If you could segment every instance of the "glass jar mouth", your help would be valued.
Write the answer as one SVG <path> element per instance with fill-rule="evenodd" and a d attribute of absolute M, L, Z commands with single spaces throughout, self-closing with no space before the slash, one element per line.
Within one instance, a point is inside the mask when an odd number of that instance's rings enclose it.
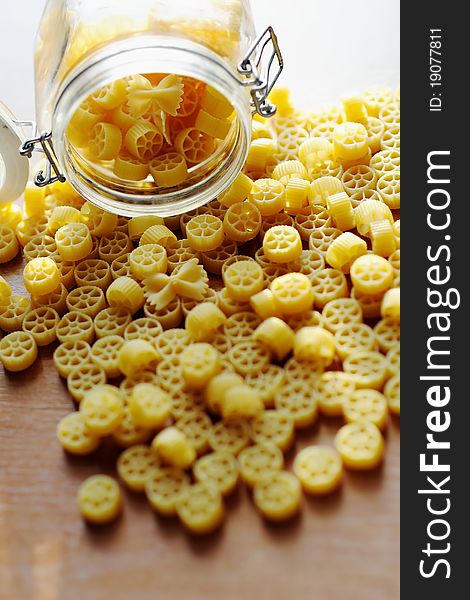
<path fill-rule="evenodd" d="M 89 201 L 106 210 L 126 216 L 153 214 L 165 217 L 187 212 L 205 204 L 219 195 L 231 184 L 244 165 L 248 153 L 251 136 L 251 114 L 249 94 L 234 70 L 226 61 L 211 50 L 197 43 L 172 36 L 136 35 L 112 43 L 94 53 L 70 72 L 58 92 L 53 115 L 53 143 L 60 167 L 73 187 Z M 236 117 L 230 134 L 212 169 L 199 180 L 190 177 L 188 185 L 155 194 L 149 185 L 135 186 L 132 193 L 125 190 L 125 186 L 109 186 L 106 177 L 88 175 L 83 162 L 70 146 L 66 134 L 67 125 L 78 106 L 99 88 L 117 79 L 134 74 L 148 72 L 174 73 L 203 81 L 228 98 L 235 109 Z"/>

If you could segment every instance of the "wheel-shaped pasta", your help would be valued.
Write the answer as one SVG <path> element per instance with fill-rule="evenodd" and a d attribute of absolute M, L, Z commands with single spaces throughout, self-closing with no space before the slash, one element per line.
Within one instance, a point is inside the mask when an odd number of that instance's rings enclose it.
<path fill-rule="evenodd" d="M 343 362 L 344 371 L 353 375 L 357 388 L 368 388 L 380 390 L 384 385 L 387 375 L 388 364 L 385 356 L 378 352 L 374 351 L 359 351 L 350 354 Z"/>
<path fill-rule="evenodd" d="M 56 311 L 49 307 L 39 307 L 32 310 L 26 314 L 22 324 L 23 331 L 30 333 L 38 346 L 45 346 L 54 342 L 57 336 L 56 332 L 56 328 L 59 322 L 60 318 Z"/>
<path fill-rule="evenodd" d="M 57 266 L 51 258 L 47 257 L 36 258 L 27 263 L 23 272 L 23 281 L 26 289 L 32 296 L 46 295 L 57 289 L 60 284 L 60 274 Z"/>
<path fill-rule="evenodd" d="M 302 250 L 302 241 L 299 233 L 293 226 L 287 226 L 279 225 L 271 228 L 267 231 L 263 239 L 263 252 L 269 262 L 280 264 L 285 264 L 295 261 L 301 256 Z"/>
<path fill-rule="evenodd" d="M 368 136 L 365 127 L 361 123 L 347 122 L 335 126 L 333 136 L 334 152 L 335 158 L 341 161 L 358 159 L 366 154 L 368 149 Z"/>
<path fill-rule="evenodd" d="M 341 271 L 334 269 L 325 269 L 313 275 L 311 283 L 315 301 L 315 306 L 322 310 L 329 301 L 339 298 L 344 298 L 348 296 L 348 284 L 345 276 Z"/>
<path fill-rule="evenodd" d="M 174 142 L 174 146 L 177 152 L 182 155 L 187 163 L 193 165 L 201 163 L 208 159 L 214 151 L 215 147 L 215 142 L 213 137 L 205 133 L 194 127 L 190 127 L 183 130 L 177 135 Z"/>
<path fill-rule="evenodd" d="M 285 206 L 285 187 L 281 182 L 274 179 L 258 179 L 252 186 L 248 196 L 249 201 L 257 207 L 262 217 L 272 216 L 282 211 Z"/>
<path fill-rule="evenodd" d="M 181 155 L 175 152 L 170 152 L 154 158 L 150 164 L 150 172 L 157 186 L 166 188 L 176 186 L 182 184 L 186 179 L 188 175 L 188 170 L 184 156 Z"/>
<path fill-rule="evenodd" d="M 360 237 L 350 232 L 344 232 L 332 241 L 326 253 L 326 260 L 330 266 L 341 271 L 346 274 L 349 273 L 351 266 L 358 257 L 367 253 L 367 243 Z"/>
<path fill-rule="evenodd" d="M 235 203 L 229 207 L 225 214 L 223 222 L 223 228 L 227 237 L 235 242 L 244 243 L 256 237 L 260 230 L 262 222 L 262 217 L 257 207 L 252 203 L 248 201 Z"/>
<path fill-rule="evenodd" d="M 398 168 L 381 176 L 377 182 L 377 189 L 383 201 L 392 209 L 400 209 L 400 169 Z"/>
<path fill-rule="evenodd" d="M 311 234 L 317 230 L 325 228 L 329 228 L 332 224 L 329 213 L 326 208 L 320 205 L 313 205 L 298 212 L 295 217 L 295 226 L 303 240 L 308 241 Z"/>
<path fill-rule="evenodd" d="M 14 259 L 19 251 L 19 244 L 16 236 L 14 230 L 10 227 L 4 224 L 0 224 L 0 264 L 8 262 Z M 36 237 L 31 239 L 36 239 L 37 235 Z"/>
<path fill-rule="evenodd" d="M 93 246 L 90 230 L 84 223 L 72 223 L 63 226 L 55 233 L 55 240 L 57 247 L 57 251 L 64 260 L 75 262 L 85 258 L 90 254 Z"/>
<path fill-rule="evenodd" d="M 271 283 L 270 288 L 280 309 L 283 314 L 290 315 L 297 314 L 312 308 L 314 298 L 314 294 L 312 288 L 312 283 L 308 277 L 300 273 L 288 273 L 277 278 Z"/>
<path fill-rule="evenodd" d="M 207 214 L 195 216 L 188 222 L 186 228 L 186 236 L 191 247 L 195 250 L 201 252 L 214 250 L 220 246 L 224 240 L 224 228 L 221 219 L 213 215 Z"/>
<path fill-rule="evenodd" d="M 0 361 L 6 370 L 13 372 L 17 372 L 22 371 L 28 368 L 35 362 L 38 353 L 37 346 L 35 339 L 30 332 L 22 331 L 15 331 L 7 335 L 0 340 Z"/>
<path fill-rule="evenodd" d="M 67 308 L 71 311 L 83 312 L 94 319 L 100 311 L 106 308 L 106 302 L 103 290 L 96 286 L 82 286 L 75 289 L 69 293 L 66 300 Z"/>
<path fill-rule="evenodd" d="M 262 267 L 254 261 L 239 261 L 230 265 L 223 274 L 223 278 L 228 294 L 237 301 L 246 302 L 255 294 L 264 288 L 264 279 Z"/>
<path fill-rule="evenodd" d="M 127 132 L 124 138 L 124 147 L 132 156 L 142 163 L 149 163 L 159 154 L 163 146 L 163 137 L 157 127 L 149 122 L 142 120 L 133 125 Z"/>
<path fill-rule="evenodd" d="M 350 273 L 353 286 L 362 293 L 372 295 L 386 292 L 393 285 L 393 269 L 390 263 L 383 257 L 372 254 L 366 254 L 356 259 L 352 266 Z"/>
<path fill-rule="evenodd" d="M 91 131 L 88 147 L 90 153 L 93 159 L 106 161 L 115 159 L 118 155 L 121 149 L 122 143 L 122 133 L 120 128 L 112 123 L 100 122 L 95 125 Z"/>

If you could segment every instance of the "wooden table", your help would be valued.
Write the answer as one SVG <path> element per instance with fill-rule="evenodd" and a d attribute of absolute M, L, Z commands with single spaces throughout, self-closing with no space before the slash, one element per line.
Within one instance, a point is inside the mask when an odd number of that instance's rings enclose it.
<path fill-rule="evenodd" d="M 54 435 L 58 420 L 73 408 L 73 403 L 52 364 L 52 347 L 40 350 L 40 359 L 28 370 L 20 374 L 0 374 L 0 600 L 205 600 L 396 600 L 399 595 L 399 421 L 392 420 L 388 428 L 386 460 L 382 468 L 370 473 L 347 473 L 342 489 L 332 496 L 322 499 L 305 498 L 301 515 L 290 523 L 275 526 L 266 524 L 257 514 L 245 489 L 241 488 L 227 503 L 227 520 L 223 529 L 207 538 L 197 539 L 186 535 L 177 521 L 157 518 L 141 495 L 125 493 L 125 509 L 122 518 L 110 526 L 99 528 L 86 526 L 78 515 L 75 497 L 80 482 L 88 475 L 99 472 L 114 473 L 115 449 L 106 446 L 87 459 L 65 456 Z M 323 419 L 315 428 L 298 436 L 297 449 L 310 443 L 331 442 L 340 422 Z M 21 281 L 22 263 L 19 259 L 0 269 L 18 293 L 23 292 Z"/>

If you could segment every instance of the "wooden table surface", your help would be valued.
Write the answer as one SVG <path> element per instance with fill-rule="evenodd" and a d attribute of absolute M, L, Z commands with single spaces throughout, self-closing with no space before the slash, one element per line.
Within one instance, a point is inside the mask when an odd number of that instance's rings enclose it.
<path fill-rule="evenodd" d="M 73 403 L 52 364 L 53 347 L 40 350 L 40 358 L 30 369 L 20 374 L 0 373 L 0 600 L 7 600 L 211 600 L 274 600 L 288 598 L 299 600 L 396 600 L 399 595 L 399 421 L 391 421 L 386 434 L 387 448 L 383 468 L 369 473 L 347 473 L 341 490 L 324 499 L 305 498 L 300 516 L 289 523 L 278 525 L 267 525 L 256 512 L 246 490 L 242 487 L 227 503 L 227 518 L 224 528 L 206 538 L 196 539 L 186 534 L 176 520 L 161 519 L 154 514 L 142 496 L 125 492 L 124 516 L 112 525 L 99 528 L 87 526 L 78 515 L 75 498 L 78 486 L 85 477 L 97 472 L 114 473 L 116 449 L 106 446 L 88 458 L 67 457 L 56 440 L 55 429 L 60 418 L 73 409 Z M 311 443 L 331 442 L 340 422 L 322 419 L 318 425 L 297 437 L 296 449 Z M 0 269 L 18 293 L 23 292 L 21 281 L 22 263 L 19 259 Z"/>

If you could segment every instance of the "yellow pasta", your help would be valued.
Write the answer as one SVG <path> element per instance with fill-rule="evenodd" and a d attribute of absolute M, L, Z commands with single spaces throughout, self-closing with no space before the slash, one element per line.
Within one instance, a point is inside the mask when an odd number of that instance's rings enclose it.
<path fill-rule="evenodd" d="M 8 262 L 14 259 L 19 251 L 20 247 L 16 236 L 14 230 L 10 227 L 4 224 L 0 224 L 0 264 Z"/>
<path fill-rule="evenodd" d="M 291 328 L 282 320 L 277 317 L 270 317 L 263 321 L 256 329 L 253 334 L 253 338 L 266 346 L 278 360 L 283 360 L 291 352 L 294 347 L 294 343 L 295 335 Z"/>
<path fill-rule="evenodd" d="M 346 231 L 354 228 L 356 223 L 355 220 L 355 215 L 351 201 L 346 192 L 340 192 L 340 193 L 329 196 L 327 200 L 327 207 L 331 218 L 335 227 L 342 231 Z"/>
<path fill-rule="evenodd" d="M 294 473 L 297 477 L 306 493 L 316 495 L 324 495 L 335 491 L 341 483 L 343 470 L 341 457 L 332 447 L 319 446 L 309 446 L 300 451 L 295 458 L 293 466 Z"/>
<path fill-rule="evenodd" d="M 72 368 L 67 377 L 67 389 L 74 400 L 79 403 L 82 401 L 86 393 L 98 386 L 106 384 L 106 376 L 105 372 L 91 361 Z"/>
<path fill-rule="evenodd" d="M 94 386 L 90 391 L 86 392 L 80 404 L 80 412 L 83 416 L 86 425 L 92 434 L 103 436 L 112 433 L 122 421 L 124 404 L 122 395 L 118 388 L 107 384 Z"/>
<path fill-rule="evenodd" d="M 381 120 L 376 117 L 372 116 L 368 116 L 365 122 L 365 125 L 368 136 L 368 142 L 370 150 L 374 154 L 380 151 L 381 143 L 381 139 L 385 130 L 385 124 Z"/>
<path fill-rule="evenodd" d="M 149 163 L 153 158 L 159 154 L 163 146 L 163 136 L 155 126 L 149 122 L 143 121 L 139 121 L 128 130 L 124 138 L 124 147 L 134 158 L 143 163 Z"/>
<path fill-rule="evenodd" d="M 183 352 L 181 356 L 182 372 L 188 389 L 195 390 L 199 390 L 204 389 L 211 379 L 219 373 L 221 366 L 219 352 L 208 343 L 195 343 L 189 345 Z"/>
<path fill-rule="evenodd" d="M 328 198 L 331 195 L 337 194 L 345 190 L 341 181 L 335 177 L 329 176 L 324 176 L 316 179 L 309 184 L 308 191 L 308 200 L 310 205 L 317 204 L 326 207 Z"/>
<path fill-rule="evenodd" d="M 389 409 L 392 414 L 396 416 L 400 416 L 400 374 L 398 373 L 390 378 L 387 382 L 384 388 L 384 394 L 387 399 Z"/>
<path fill-rule="evenodd" d="M 127 181 L 141 181 L 147 178 L 150 172 L 150 168 L 148 162 L 144 162 L 129 152 L 122 150 L 115 160 L 114 163 L 113 171 L 116 176 Z"/>
<path fill-rule="evenodd" d="M 372 254 L 366 254 L 356 259 L 351 268 L 350 273 L 352 283 L 357 290 L 365 294 L 376 294 L 385 292 L 393 285 L 393 269 L 389 262 L 383 257 Z"/>
<path fill-rule="evenodd" d="M 332 224 L 330 216 L 326 208 L 320 205 L 312 205 L 297 212 L 295 219 L 295 227 L 299 232 L 302 239 L 306 241 L 309 240 L 311 235 L 318 231 L 322 231 L 329 228 Z"/>
<path fill-rule="evenodd" d="M 175 247 L 173 244 L 179 242 L 178 241 L 174 233 L 167 227 L 161 224 L 155 224 L 145 229 L 139 241 L 139 245 L 158 244 L 162 246 L 166 249 L 168 255 L 171 247 Z M 190 259 L 192 256 L 188 256 Z"/>
<path fill-rule="evenodd" d="M 145 301 L 143 290 L 141 288 L 134 280 L 127 276 L 123 276 L 117 278 L 109 287 L 106 293 L 106 297 L 108 304 L 112 307 L 127 309 L 133 314 L 139 310 L 143 305 Z"/>
<path fill-rule="evenodd" d="M 184 433 L 176 427 L 167 427 L 160 432 L 152 441 L 152 449 L 163 462 L 171 466 L 183 469 L 190 467 L 196 459 L 196 451 L 187 439 Z"/>
<path fill-rule="evenodd" d="M 252 203 L 248 201 L 233 203 L 226 212 L 223 221 L 223 228 L 228 238 L 239 243 L 244 243 L 256 237 L 260 230 L 262 221 L 261 215 L 257 207 Z"/>
<path fill-rule="evenodd" d="M 228 294 L 237 301 L 246 302 L 255 294 L 264 288 L 264 280 L 262 268 L 254 261 L 239 261 L 230 265 L 223 274 L 223 278 Z"/>
<path fill-rule="evenodd" d="M 188 170 L 184 156 L 181 155 L 175 152 L 170 152 L 154 158 L 150 164 L 150 173 L 158 187 L 173 187 L 179 185 L 185 181 L 188 176 Z"/>
<path fill-rule="evenodd" d="M 393 216 L 389 207 L 385 203 L 374 200 L 365 200 L 354 210 L 356 223 L 356 227 L 360 235 L 366 236 L 370 236 L 370 224 L 376 221 L 380 221 L 385 219 L 389 220 L 392 225 L 393 223 Z"/>
<path fill-rule="evenodd" d="M 117 335 L 121 337 L 123 336 L 126 328 L 133 318 L 129 310 L 117 307 L 110 307 L 102 310 L 98 313 L 94 320 L 94 326 L 96 337 L 101 338 L 110 335 Z"/>
<path fill-rule="evenodd" d="M 263 248 L 264 254 L 268 260 L 273 263 L 285 264 L 297 260 L 300 256 L 302 252 L 302 242 L 299 234 L 294 227 L 279 225 L 271 228 L 267 231 L 263 239 Z"/>
<path fill-rule="evenodd" d="M 81 214 L 79 210 L 71 206 L 58 206 L 53 209 L 51 214 L 48 220 L 48 230 L 51 235 L 55 235 L 55 234 L 59 228 L 69 223 L 76 223 L 81 222 Z"/>
<path fill-rule="evenodd" d="M 341 428 L 336 435 L 335 440 L 335 446 L 342 459 L 344 465 L 348 468 L 356 470 L 367 470 L 375 468 L 381 463 L 383 457 L 384 447 L 384 441 L 379 429 L 373 423 L 366 421 L 359 421 L 345 425 Z"/>
<path fill-rule="evenodd" d="M 89 454 L 93 452 L 98 448 L 100 440 L 99 436 L 92 434 L 86 425 L 83 416 L 80 412 L 75 411 L 62 418 L 57 427 L 57 437 L 64 450 L 71 454 L 80 456 Z"/>
<path fill-rule="evenodd" d="M 242 479 L 248 486 L 252 487 L 263 477 L 269 473 L 279 471 L 283 468 L 284 458 L 280 449 L 275 445 L 271 443 L 264 443 L 251 446 L 241 451 L 238 457 L 240 472 Z"/>
<path fill-rule="evenodd" d="M 334 155 L 337 160 L 344 161 L 359 159 L 368 153 L 368 136 L 365 127 L 361 123 L 347 122 L 335 126 L 333 137 L 334 151 Z"/>
<path fill-rule="evenodd" d="M 295 215 L 305 207 L 308 203 L 309 183 L 304 179 L 292 175 L 286 183 L 285 192 L 285 210 L 290 214 Z"/>
<path fill-rule="evenodd" d="M 94 475 L 85 480 L 80 487 L 77 500 L 80 512 L 83 518 L 88 521 L 97 524 L 107 523 L 118 517 L 122 509 L 122 502 L 120 490 L 116 481 L 111 477 L 104 475 Z"/>
<path fill-rule="evenodd" d="M 222 243 L 224 239 L 224 229 L 222 221 L 217 216 L 206 214 L 193 217 L 186 226 L 186 236 L 191 247 L 197 251 L 209 251 L 218 248 Z"/>
<path fill-rule="evenodd" d="M 32 295 L 45 295 L 50 293 L 56 289 L 60 284 L 60 274 L 56 264 L 51 258 L 45 257 L 36 258 L 27 263 L 23 272 L 23 282 L 28 292 Z"/>
<path fill-rule="evenodd" d="M 226 318 L 225 314 L 214 304 L 209 302 L 203 302 L 191 310 L 186 317 L 185 326 L 186 330 L 193 340 L 199 342 L 210 341 L 211 338 L 223 324 Z"/>
<path fill-rule="evenodd" d="M 366 89 L 363 95 L 368 114 L 373 116 L 378 117 L 381 108 L 392 101 L 393 96 L 392 91 L 389 87 L 381 84 L 377 84 Z"/>
<path fill-rule="evenodd" d="M 323 369 L 330 365 L 334 359 L 336 348 L 336 344 L 334 336 L 328 331 L 320 327 L 303 327 L 295 333 L 293 348 L 295 358 L 299 361 L 304 361 L 312 363 L 317 368 Z"/>
<path fill-rule="evenodd" d="M 252 175 L 252 177 L 258 179 L 253 175 L 257 173 L 262 174 L 266 173 L 268 164 L 274 161 L 274 156 L 277 149 L 277 144 L 272 138 L 261 138 L 252 141 L 250 145 L 247 158 L 245 164 L 245 170 Z"/>
<path fill-rule="evenodd" d="M 254 417 L 262 412 L 264 408 L 264 404 L 258 391 L 244 383 L 231 386 L 225 391 L 221 401 L 221 413 L 224 421 L 236 421 L 240 419 L 249 419 Z"/>
<path fill-rule="evenodd" d="M 141 383 L 133 386 L 129 402 L 130 412 L 134 423 L 145 428 L 159 428 L 164 426 L 170 416 L 172 407 L 171 399 L 167 392 L 164 391 L 155 385 L 147 383 Z"/>
<path fill-rule="evenodd" d="M 118 79 L 111 83 L 100 88 L 94 93 L 91 95 L 91 99 L 100 107 L 107 110 L 111 110 L 114 109 L 125 101 L 127 88 L 127 82 L 123 79 Z"/>
<path fill-rule="evenodd" d="M 34 237 L 38 235 L 42 235 L 47 233 L 48 219 L 45 214 L 43 215 L 37 215 L 21 221 L 16 225 L 16 235 L 21 245 L 24 246 Z"/>
<path fill-rule="evenodd" d="M 389 319 L 395 321 L 400 321 L 400 287 L 396 287 L 388 290 L 385 294 L 382 300 L 381 307 L 381 314 L 384 319 Z"/>
<path fill-rule="evenodd" d="M 248 200 L 257 207 L 262 217 L 272 216 L 280 212 L 285 206 L 285 189 L 282 183 L 274 179 L 262 178 L 254 182 L 249 192 Z"/>
<path fill-rule="evenodd" d="M 342 99 L 345 121 L 354 122 L 365 124 L 368 115 L 366 106 L 363 98 L 359 95 L 352 95 Z"/>
<path fill-rule="evenodd" d="M 122 133 L 119 127 L 111 123 L 102 122 L 95 125 L 91 131 L 88 149 L 93 159 L 106 161 L 115 159 L 120 152 L 122 144 Z"/>
<path fill-rule="evenodd" d="M 30 217 L 42 214 L 45 210 L 45 188 L 36 186 L 33 182 L 28 182 L 23 195 L 23 207 L 26 217 Z"/>
<path fill-rule="evenodd" d="M 121 372 L 126 376 L 131 376 L 141 371 L 151 368 L 156 365 L 158 358 L 157 351 L 151 343 L 142 339 L 135 339 L 133 340 L 127 340 L 120 349 L 118 356 L 118 366 Z"/>
<path fill-rule="evenodd" d="M 255 340 L 247 340 L 234 344 L 227 354 L 228 359 L 238 373 L 244 375 L 255 373 L 267 366 L 271 361 L 272 356 L 269 349 Z"/>
<path fill-rule="evenodd" d="M 128 220 L 125 220 L 125 226 L 123 232 L 128 234 L 129 238 L 133 241 L 139 240 L 145 231 L 154 225 L 164 225 L 164 219 L 155 215 L 145 215 L 143 216 L 134 217 Z"/>
<path fill-rule="evenodd" d="M 6 370 L 13 372 L 23 371 L 31 366 L 35 362 L 38 353 L 37 346 L 35 339 L 30 332 L 22 331 L 15 331 L 7 335 L 0 340 L 0 361 Z"/>
<path fill-rule="evenodd" d="M 90 231 L 86 225 L 82 223 L 73 223 L 62 226 L 56 233 L 55 240 L 58 252 L 64 260 L 74 262 L 86 258 L 90 253 L 92 249 L 92 240 Z"/>
<path fill-rule="evenodd" d="M 329 371 L 320 375 L 314 384 L 320 411 L 324 416 L 338 417 L 343 415 L 343 405 L 346 399 L 353 393 L 356 388 L 353 376 L 341 371 Z"/>
<path fill-rule="evenodd" d="M 232 114 L 234 109 L 230 101 L 219 92 L 210 86 L 206 86 L 201 99 L 201 107 L 206 111 L 217 118 L 224 119 L 228 118 Z"/>
<path fill-rule="evenodd" d="M 209 410 L 215 414 L 221 414 L 223 400 L 226 392 L 233 387 L 243 384 L 243 379 L 239 374 L 223 372 L 213 377 L 209 382 L 204 391 L 204 398 Z"/>
<path fill-rule="evenodd" d="M 257 482 L 254 487 L 254 501 L 256 506 L 266 519 L 277 522 L 286 520 L 293 517 L 300 509 L 302 495 L 300 481 L 293 475 L 285 471 L 271 472 L 264 478 Z"/>
<path fill-rule="evenodd" d="M 387 218 L 379 221 L 374 221 L 370 223 L 370 237 L 372 245 L 372 251 L 376 254 L 383 257 L 390 257 L 395 251 L 397 249 L 395 235 L 392 223 Z"/>
<path fill-rule="evenodd" d="M 270 288 L 279 307 L 283 314 L 290 315 L 297 314 L 312 308 L 314 298 L 314 294 L 312 289 L 312 285 L 308 277 L 299 273 L 288 273 L 277 278 L 272 282 Z"/>
<path fill-rule="evenodd" d="M 69 293 L 66 300 L 66 304 L 69 311 L 76 311 L 84 313 L 93 318 L 95 318 L 98 313 L 106 307 L 106 302 L 104 293 L 98 286 L 81 286 L 70 292 Z"/>
<path fill-rule="evenodd" d="M 187 163 L 192 165 L 200 163 L 209 158 L 215 149 L 215 143 L 214 138 L 194 127 L 190 127 L 183 130 L 175 137 L 174 146 L 177 152 L 184 157 Z"/>
<path fill-rule="evenodd" d="M 250 297 L 250 304 L 255 313 L 263 320 L 272 317 L 280 317 L 282 316 L 280 308 L 277 303 L 274 295 L 270 289 L 265 289 Z"/>
<path fill-rule="evenodd" d="M 151 476 L 154 471 L 160 467 L 159 461 L 148 445 L 135 445 L 124 450 L 120 455 L 116 464 L 116 469 L 120 478 L 129 489 L 135 492 L 144 492 L 146 481 Z"/>
<path fill-rule="evenodd" d="M 357 388 L 368 388 L 380 390 L 383 386 L 387 376 L 388 365 L 385 356 L 375 351 L 357 351 L 349 355 L 343 362 L 343 370 L 353 375 Z"/>
<path fill-rule="evenodd" d="M 400 209 L 400 169 L 398 168 L 381 176 L 377 182 L 377 189 L 383 201 L 392 209 Z"/>
<path fill-rule="evenodd" d="M 32 310 L 25 315 L 22 324 L 23 331 L 31 334 L 38 346 L 45 346 L 54 342 L 57 336 L 56 332 L 56 328 L 59 322 L 60 318 L 56 311 L 49 307 L 40 307 Z"/>
<path fill-rule="evenodd" d="M 232 124 L 231 120 L 224 118 L 220 118 L 211 114 L 202 108 L 201 108 L 196 116 L 195 127 L 204 133 L 216 139 L 225 139 L 229 132 Z"/>
<path fill-rule="evenodd" d="M 220 203 L 227 208 L 235 204 L 242 202 L 247 199 L 254 183 L 252 179 L 242 172 L 237 175 L 234 181 L 225 192 L 222 193 L 219 197 Z"/>
<path fill-rule="evenodd" d="M 161 246 L 157 244 L 144 244 L 133 250 L 129 256 L 129 264 L 132 275 L 138 280 L 142 280 L 156 273 L 166 273 L 167 269 L 167 257 L 165 249 Z"/>
<path fill-rule="evenodd" d="M 343 412 L 345 420 L 349 423 L 366 421 L 374 424 L 380 429 L 384 429 L 387 423 L 388 413 L 387 401 L 384 395 L 373 389 L 360 389 L 354 391 L 351 395 L 346 398 L 343 404 Z"/>
<path fill-rule="evenodd" d="M 13 229 L 15 229 L 22 219 L 22 212 L 20 206 L 12 202 L 8 202 L 0 204 L 0 224 L 4 225 Z M 42 211 L 34 215 L 38 217 L 42 214 Z"/>
<path fill-rule="evenodd" d="M 326 254 L 326 260 L 334 269 L 338 269 L 344 273 L 349 273 L 352 264 L 358 257 L 367 253 L 367 244 L 361 237 L 349 232 L 343 233 L 334 240 L 329 247 Z"/>

